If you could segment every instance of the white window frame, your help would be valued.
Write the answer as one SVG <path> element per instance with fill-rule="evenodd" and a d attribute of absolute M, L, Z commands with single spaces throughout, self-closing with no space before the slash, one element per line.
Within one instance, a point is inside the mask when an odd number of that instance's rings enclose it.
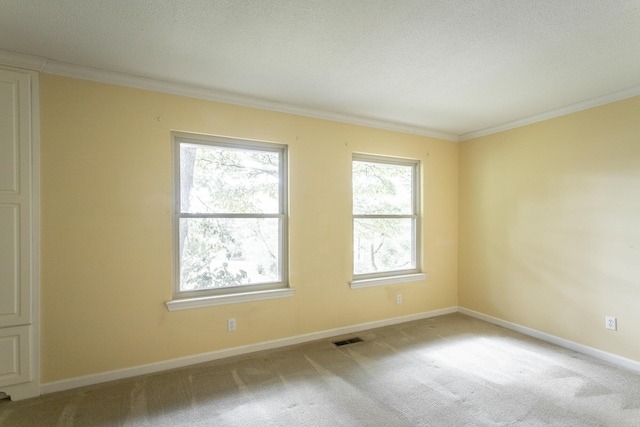
<path fill-rule="evenodd" d="M 357 161 L 412 167 L 412 213 L 405 215 L 384 215 L 380 214 L 368 215 L 354 214 L 352 204 L 352 237 L 351 241 L 353 245 L 355 234 L 355 219 L 360 218 L 410 218 L 414 220 L 412 251 L 415 268 L 403 270 L 396 270 L 362 274 L 355 274 L 354 269 L 355 264 L 353 247 L 352 245 L 352 268 L 353 280 L 349 283 L 352 289 L 408 282 L 424 281 L 427 276 L 422 270 L 422 214 L 421 210 L 422 200 L 421 171 L 421 160 L 394 157 L 359 153 L 352 153 L 352 164 Z"/>
<path fill-rule="evenodd" d="M 287 145 L 261 141 L 179 132 L 172 132 L 173 158 L 173 217 L 172 221 L 173 245 L 173 299 L 165 303 L 170 311 L 202 307 L 293 296 L 293 291 L 288 284 L 288 149 Z M 280 281 L 272 283 L 186 291 L 180 289 L 180 273 L 179 222 L 181 218 L 278 218 L 280 223 L 279 256 Z M 181 211 L 180 148 L 182 144 L 202 145 L 268 152 L 275 152 L 279 154 L 279 210 L 278 214 L 240 213 L 189 213 Z"/>

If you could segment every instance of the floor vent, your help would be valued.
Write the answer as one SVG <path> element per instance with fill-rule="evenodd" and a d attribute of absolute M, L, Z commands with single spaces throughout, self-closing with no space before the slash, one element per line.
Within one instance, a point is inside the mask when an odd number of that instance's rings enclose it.
<path fill-rule="evenodd" d="M 333 342 L 333 344 L 337 347 L 360 342 L 364 342 L 363 341 L 362 339 L 358 337 L 353 337 L 355 338 L 352 338 L 340 341 Z"/>

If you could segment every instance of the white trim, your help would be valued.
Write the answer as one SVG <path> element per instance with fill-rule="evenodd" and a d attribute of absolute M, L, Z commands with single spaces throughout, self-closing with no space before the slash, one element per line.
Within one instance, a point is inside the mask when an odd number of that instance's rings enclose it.
<path fill-rule="evenodd" d="M 460 142 L 489 135 L 543 121 L 577 112 L 640 95 L 640 86 L 636 86 L 609 94 L 575 103 L 562 107 L 498 125 L 483 129 L 459 135 L 458 141 Z"/>
<path fill-rule="evenodd" d="M 356 219 L 373 220 L 386 218 L 397 219 L 412 219 L 411 246 L 411 258 L 414 263 L 413 268 L 399 269 L 395 271 L 373 272 L 362 274 L 355 274 L 350 284 L 351 289 L 386 285 L 391 284 L 425 280 L 427 275 L 421 272 L 423 268 L 422 251 L 423 247 L 422 230 L 422 162 L 417 159 L 393 157 L 366 153 L 352 152 L 352 175 L 356 176 L 354 165 L 361 163 L 384 165 L 395 167 L 407 167 L 411 169 L 411 212 L 407 214 L 401 214 L 359 213 L 355 213 L 356 207 L 352 205 L 352 231 L 353 249 L 352 260 L 355 268 L 356 249 L 355 245 L 356 235 Z M 352 184 L 352 192 L 354 196 L 352 202 L 355 202 L 355 195 L 356 189 Z"/>
<path fill-rule="evenodd" d="M 47 59 L 35 56 L 0 49 L 0 65 L 6 65 L 34 71 L 42 71 L 42 70 L 47 62 Z"/>
<path fill-rule="evenodd" d="M 376 328 L 454 313 L 458 311 L 457 306 L 447 308 L 398 317 L 316 332 L 280 339 L 226 349 L 190 356 L 111 371 L 42 384 L 40 391 L 45 394 L 116 380 L 173 369 L 179 368 L 229 357 L 298 344 Z"/>
<path fill-rule="evenodd" d="M 355 115 L 327 111 L 253 97 L 202 87 L 158 80 L 144 77 L 50 60 L 41 57 L 0 50 L 0 63 L 43 72 L 58 75 L 158 92 L 184 96 L 218 102 L 291 114 L 399 132 L 458 142 L 457 135 L 422 127 L 406 125 L 389 121 L 362 117 Z"/>
<path fill-rule="evenodd" d="M 39 86 L 39 74 L 35 72 L 30 72 L 31 76 L 31 155 L 31 170 L 32 174 L 31 185 L 32 198 L 31 215 L 31 249 L 32 269 L 31 273 L 32 281 L 31 297 L 32 307 L 32 360 L 31 364 L 32 382 L 32 390 L 31 395 L 35 396 L 40 386 L 40 371 L 41 351 L 40 347 L 41 327 L 40 323 L 41 315 L 40 310 L 41 266 L 41 215 L 40 211 L 41 205 L 40 164 L 40 109 Z"/>
<path fill-rule="evenodd" d="M 173 171 L 173 213 L 173 300 L 167 303 L 168 310 L 192 308 L 266 299 L 292 296 L 293 290 L 283 289 L 288 283 L 288 221 L 288 145 L 270 142 L 172 131 L 173 155 L 172 159 Z M 200 219 L 205 218 L 269 218 L 278 220 L 278 282 L 241 289 L 237 287 L 192 291 L 181 290 L 180 230 L 180 221 L 186 218 Z M 181 148 L 183 144 L 213 149 L 227 149 L 276 154 L 278 158 L 278 211 L 270 214 L 221 212 L 215 213 L 190 213 L 183 211 L 181 200 L 182 196 L 181 183 L 182 176 L 181 157 Z M 187 304 L 181 303 L 186 300 L 190 302 Z"/>
<path fill-rule="evenodd" d="M 489 322 L 541 340 L 597 358 L 634 371 L 640 371 L 640 362 L 625 358 L 586 346 L 529 328 L 509 322 L 461 307 L 454 306 L 447 308 L 398 317 L 327 330 L 280 339 L 215 351 L 116 370 L 73 378 L 42 384 L 40 388 L 41 395 L 116 380 L 173 369 L 179 368 L 220 359 L 319 340 L 381 327 L 439 316 L 457 312 Z"/>
<path fill-rule="evenodd" d="M 416 273 L 414 274 L 409 274 L 403 275 L 382 277 L 366 279 L 360 279 L 351 281 L 350 284 L 351 289 L 355 289 L 379 286 L 401 283 L 423 281 L 427 278 L 427 273 Z"/>
<path fill-rule="evenodd" d="M 640 85 L 530 116 L 494 126 L 458 135 L 439 131 L 424 127 L 406 125 L 389 121 L 361 117 L 354 115 L 338 113 L 288 104 L 211 89 L 165 81 L 111 71 L 60 62 L 37 56 L 13 52 L 0 49 L 0 64 L 75 78 L 195 98 L 303 116 L 362 126 L 429 137 L 456 142 L 460 142 L 531 124 L 640 95 Z"/>
<path fill-rule="evenodd" d="M 278 289 L 268 290 L 220 295 L 210 295 L 201 297 L 178 299 L 171 300 L 165 303 L 169 311 L 173 311 L 205 307 L 239 303 L 262 300 L 274 299 L 279 298 L 292 297 L 295 289 L 291 288 Z"/>
<path fill-rule="evenodd" d="M 640 362 L 620 356 L 562 338 L 520 325 L 497 318 L 465 308 L 459 307 L 458 311 L 463 314 L 521 333 L 528 336 L 578 352 L 634 371 L 640 372 Z"/>

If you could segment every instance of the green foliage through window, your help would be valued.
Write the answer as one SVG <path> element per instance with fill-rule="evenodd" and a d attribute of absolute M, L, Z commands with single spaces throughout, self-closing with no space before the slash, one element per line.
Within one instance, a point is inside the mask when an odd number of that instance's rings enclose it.
<path fill-rule="evenodd" d="M 388 159 L 381 160 L 355 157 L 352 164 L 353 218 L 353 252 L 354 275 L 381 274 L 379 273 L 413 270 L 417 268 L 416 250 L 417 232 L 416 180 L 417 162 L 395 161 Z"/>
<path fill-rule="evenodd" d="M 282 281 L 282 236 L 284 213 L 282 177 L 284 147 L 275 148 L 237 144 L 195 143 L 191 141 L 179 143 L 180 210 L 178 214 L 179 272 L 179 291 L 191 291 L 249 285 L 277 283 Z"/>

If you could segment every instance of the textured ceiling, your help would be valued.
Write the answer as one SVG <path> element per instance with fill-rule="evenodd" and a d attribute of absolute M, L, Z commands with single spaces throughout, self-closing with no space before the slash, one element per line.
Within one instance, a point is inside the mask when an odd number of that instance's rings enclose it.
<path fill-rule="evenodd" d="M 456 135 L 477 131 L 640 85 L 640 0 L 216 0 L 0 0 L 0 49 L 33 55 L 64 63 L 75 64 L 243 95 L 315 110 L 379 120 Z"/>

